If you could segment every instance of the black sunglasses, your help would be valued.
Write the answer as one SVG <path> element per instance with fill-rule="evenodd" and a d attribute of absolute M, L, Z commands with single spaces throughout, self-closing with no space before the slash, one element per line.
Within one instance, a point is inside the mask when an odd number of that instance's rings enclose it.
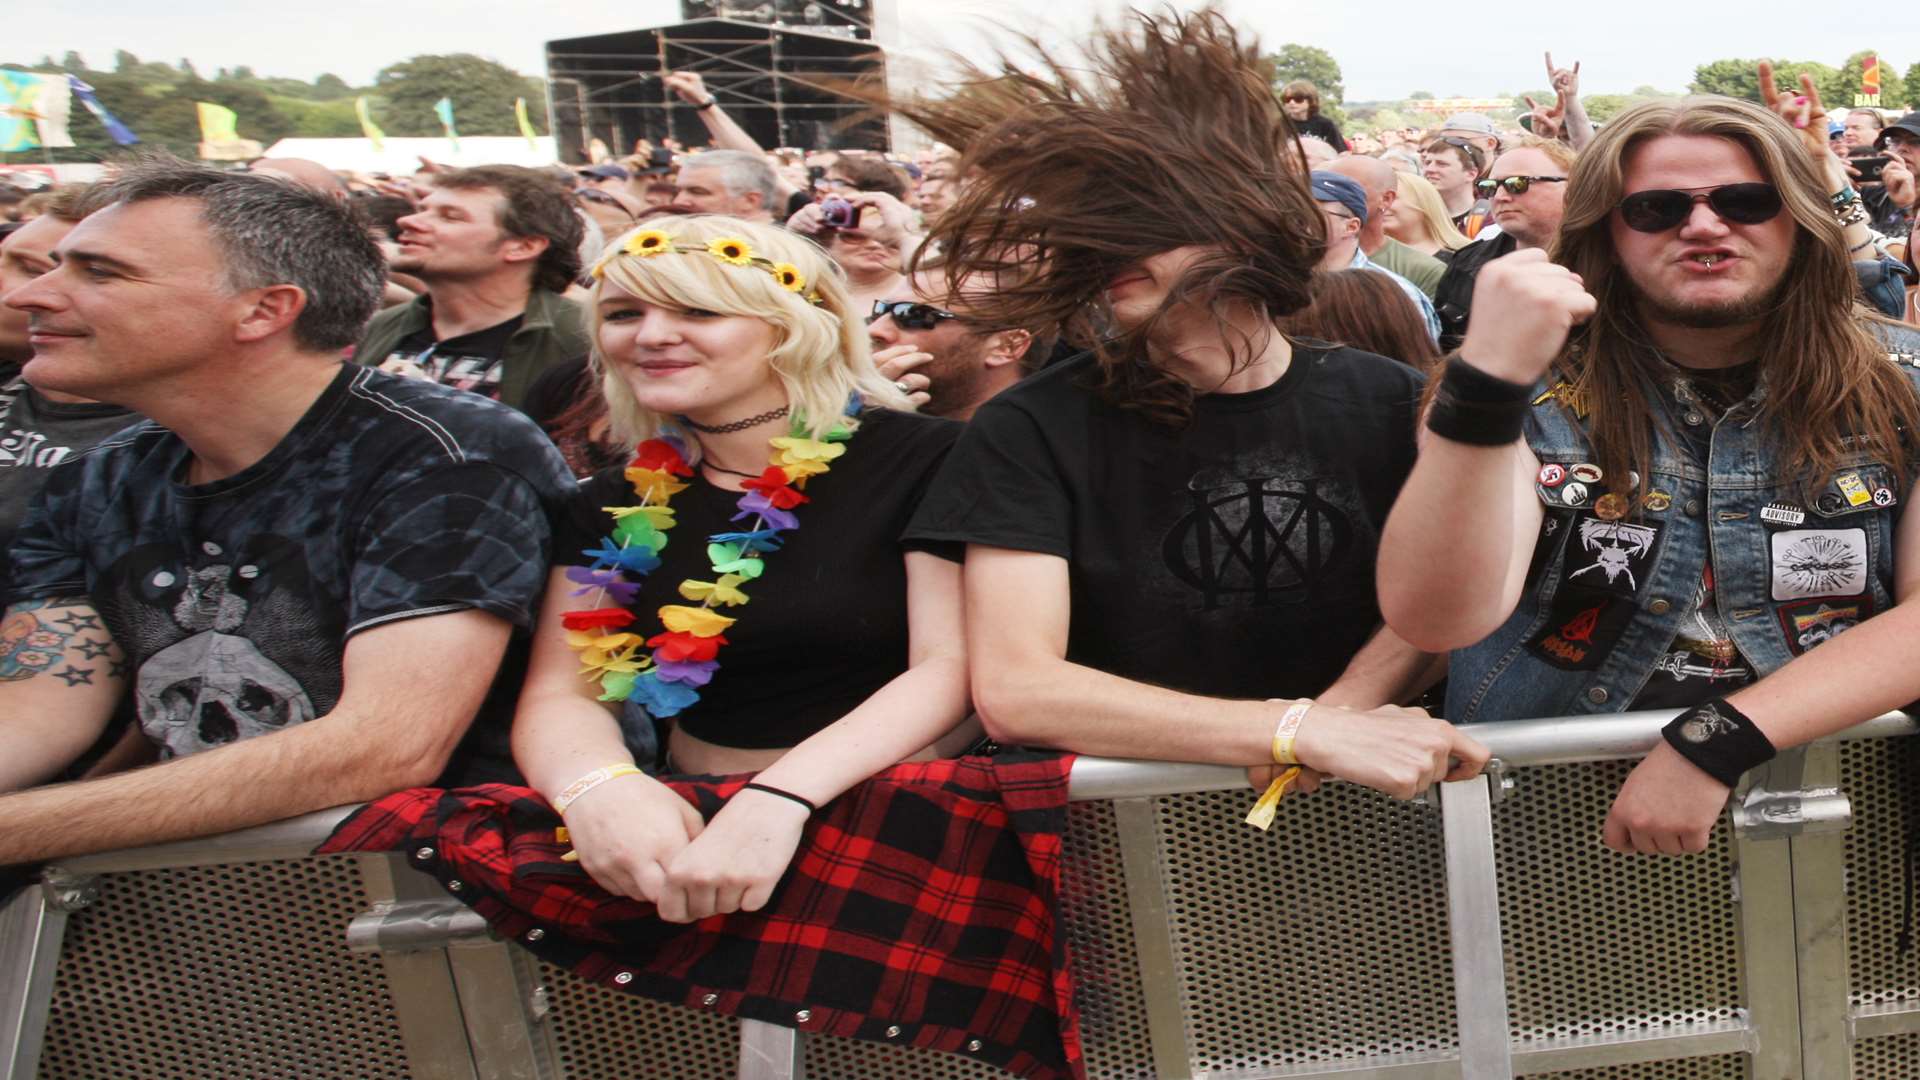
<path fill-rule="evenodd" d="M 871 324 L 883 317 L 891 317 L 896 324 L 904 329 L 922 331 L 934 329 L 940 321 L 960 318 L 955 313 L 923 303 L 875 301 L 867 322 Z"/>
<path fill-rule="evenodd" d="M 1476 182 L 1475 189 L 1479 197 L 1492 198 L 1498 189 L 1502 187 L 1515 197 L 1525 194 L 1533 183 L 1563 183 L 1568 179 L 1563 176 L 1541 176 L 1517 175 L 1498 179 L 1484 179 Z"/>
<path fill-rule="evenodd" d="M 1618 206 L 1623 222 L 1634 230 L 1647 233 L 1663 232 L 1680 225 L 1691 215 L 1694 204 L 1704 200 L 1715 214 L 1730 222 L 1748 225 L 1764 223 L 1776 217 L 1784 207 L 1778 188 L 1766 183 L 1750 182 L 1725 185 L 1705 191 L 1695 190 L 1659 189 L 1637 192 L 1624 197 Z"/>

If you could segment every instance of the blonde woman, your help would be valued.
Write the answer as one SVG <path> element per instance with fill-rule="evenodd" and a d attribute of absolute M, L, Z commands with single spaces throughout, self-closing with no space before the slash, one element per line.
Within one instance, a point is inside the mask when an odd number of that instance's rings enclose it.
<path fill-rule="evenodd" d="M 1396 240 L 1423 253 L 1445 260 L 1456 250 L 1470 242 L 1453 224 L 1437 189 L 1423 177 L 1396 171 L 1398 198 L 1387 209 L 1384 219 L 1387 233 Z"/>
<path fill-rule="evenodd" d="M 636 449 L 632 464 L 585 480 L 569 519 L 556 524 L 556 560 L 513 733 L 514 757 L 529 781 L 561 813 L 582 866 L 608 892 L 656 903 L 661 918 L 677 922 L 762 906 L 789 863 L 810 813 L 864 778 L 906 759 L 964 748 L 968 701 L 957 553 L 904 549 L 898 537 L 961 425 L 905 412 L 906 397 L 876 371 L 840 272 L 811 241 L 772 227 L 707 215 L 657 219 L 615 241 L 593 272 L 593 364 L 603 386 L 613 436 Z M 760 775 L 709 821 L 635 764 L 646 759 L 656 722 L 671 724 L 666 757 L 675 773 Z"/>

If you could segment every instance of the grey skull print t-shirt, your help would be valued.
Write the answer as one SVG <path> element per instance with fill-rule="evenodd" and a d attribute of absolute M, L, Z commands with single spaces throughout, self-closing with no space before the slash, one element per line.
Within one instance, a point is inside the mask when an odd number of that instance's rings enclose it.
<path fill-rule="evenodd" d="M 476 608 L 527 628 L 538 609 L 550 547 L 549 514 L 572 493 L 572 477 L 544 434 L 521 414 L 480 397 L 366 368 L 345 366 L 286 437 L 259 462 L 225 479 L 195 486 L 184 482 L 191 453 L 177 435 L 145 422 L 55 469 L 22 525 L 11 553 L 14 601 L 85 595 L 127 656 L 139 722 L 165 758 L 188 754 L 323 716 L 340 700 L 345 642 L 359 631 L 398 620 Z M 50 657 L 49 676 L 85 680 L 95 673 Z M 481 717 L 487 720 L 511 689 L 498 685 Z M 460 656 L 421 656 L 422 665 L 468 663 Z"/>

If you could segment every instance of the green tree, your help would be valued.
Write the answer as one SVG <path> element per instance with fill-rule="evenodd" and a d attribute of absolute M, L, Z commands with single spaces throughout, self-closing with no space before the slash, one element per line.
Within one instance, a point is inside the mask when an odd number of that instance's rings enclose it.
<path fill-rule="evenodd" d="M 331 73 L 323 73 L 313 81 L 314 96 L 321 100 L 352 96 L 353 90 L 351 86 L 338 76 Z"/>
<path fill-rule="evenodd" d="M 81 74 L 87 70 L 87 65 L 80 53 L 70 49 L 65 54 L 59 66 L 70 73 Z"/>
<path fill-rule="evenodd" d="M 1344 90 L 1340 66 L 1330 53 L 1320 47 L 1287 43 L 1266 59 L 1272 70 L 1272 82 L 1276 92 L 1287 83 L 1301 78 L 1313 83 L 1318 90 L 1323 103 L 1337 105 L 1344 101 Z"/>
<path fill-rule="evenodd" d="M 1420 90 L 1409 94 L 1407 100 L 1411 101 L 1418 100 L 1434 100 L 1436 95 L 1430 91 Z"/>
<path fill-rule="evenodd" d="M 1758 60 L 1726 59 L 1697 66 L 1690 92 L 1703 94 L 1719 94 L 1759 102 Z M 1775 58 L 1772 62 L 1777 85 L 1782 89 L 1797 87 L 1801 73 L 1810 73 L 1824 104 L 1850 104 L 1852 92 L 1841 69 L 1815 61 L 1791 61 Z"/>
<path fill-rule="evenodd" d="M 1885 91 L 1889 99 L 1897 99 L 1900 105 L 1909 110 L 1920 109 L 1920 62 L 1908 68 L 1903 80 L 1889 80 Z"/>
<path fill-rule="evenodd" d="M 115 64 L 114 71 L 118 73 L 127 74 L 135 71 L 142 65 L 137 56 L 124 48 L 115 51 Z"/>
<path fill-rule="evenodd" d="M 513 110 L 515 98 L 528 97 L 531 116 L 543 113 L 538 99 L 528 93 L 527 79 L 515 70 L 473 54 L 420 55 L 385 68 L 376 75 L 375 86 L 386 102 L 384 130 L 395 136 L 424 136 L 441 134 L 442 129 L 432 107 L 442 97 L 452 98 L 460 132 L 472 135 L 501 135 L 518 133 Z"/>

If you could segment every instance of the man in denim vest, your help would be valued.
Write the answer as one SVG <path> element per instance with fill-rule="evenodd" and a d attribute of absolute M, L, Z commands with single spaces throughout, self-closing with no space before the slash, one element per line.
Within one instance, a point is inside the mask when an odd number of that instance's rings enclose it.
<path fill-rule="evenodd" d="M 1434 393 L 1420 459 L 1393 511 L 1380 553 L 1380 598 L 1389 624 L 1418 648 L 1452 650 L 1447 717 L 1461 723 L 1653 709 L 1685 709 L 1623 787 L 1605 827 L 1613 848 L 1675 854 L 1700 850 L 1741 773 L 1775 754 L 1912 700 L 1920 689 L 1883 676 L 1906 667 L 1903 620 L 1920 619 L 1920 606 L 1866 623 L 1904 600 L 1920 575 L 1920 526 L 1901 516 L 1914 463 L 1903 432 L 1920 431 L 1920 338 L 1860 309 L 1848 249 L 1865 241 L 1864 213 L 1825 141 L 1817 94 L 1775 94 L 1766 76 L 1770 110 L 1720 97 L 1647 104 L 1611 122 L 1572 171 L 1556 259 L 1527 250 L 1489 264 L 1465 342 Z"/>

